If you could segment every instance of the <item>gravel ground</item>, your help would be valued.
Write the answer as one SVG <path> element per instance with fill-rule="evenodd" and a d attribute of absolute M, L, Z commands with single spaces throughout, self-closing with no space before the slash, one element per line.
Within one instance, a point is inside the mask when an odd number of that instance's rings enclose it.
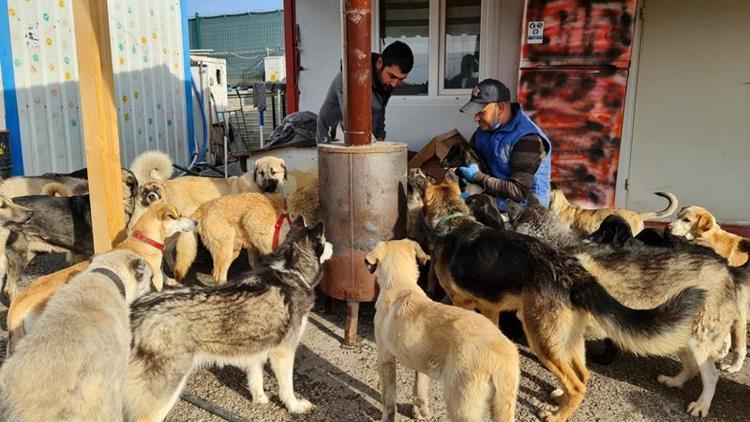
<path fill-rule="evenodd" d="M 278 399 L 277 386 L 269 367 L 266 368 L 265 384 L 271 403 L 255 406 L 251 401 L 244 373 L 233 367 L 200 369 L 192 374 L 187 384 L 186 391 L 224 408 L 249 421 L 370 421 L 380 419 L 377 365 L 372 323 L 374 312 L 373 304 L 363 304 L 360 308 L 360 343 L 352 349 L 341 348 L 345 308 L 341 302 L 319 299 L 297 352 L 294 380 L 296 393 L 317 405 L 312 413 L 301 416 L 289 416 Z M 659 373 L 673 374 L 679 370 L 678 361 L 673 358 L 643 358 L 625 355 L 607 367 L 590 363 L 592 376 L 585 400 L 571 421 L 623 422 L 628 421 L 694 421 L 685 412 L 686 405 L 700 394 L 700 379 L 694 379 L 681 390 L 668 389 L 655 381 Z M 518 398 L 517 421 L 539 421 L 535 414 L 538 408 L 552 408 L 545 398 L 554 387 L 554 378 L 524 345 L 519 345 L 521 356 L 521 385 Z M 750 421 L 750 363 L 738 374 L 724 375 L 720 378 L 708 421 Z M 170 422 L 223 420 L 183 400 L 179 402 L 166 418 Z M 403 368 L 398 369 L 398 408 L 401 420 L 409 420 L 413 373 Z M 65 264 L 59 255 L 42 255 L 34 262 L 26 279 L 60 268 Z M 440 385 L 432 385 L 432 421 L 447 421 Z M 205 265 L 199 267 L 198 280 L 207 276 Z M 4 355 L 6 334 L 3 330 L 0 353 Z M 4 328 L 5 308 L 0 305 L 0 318 Z M 602 346 L 594 343 L 591 350 Z"/>

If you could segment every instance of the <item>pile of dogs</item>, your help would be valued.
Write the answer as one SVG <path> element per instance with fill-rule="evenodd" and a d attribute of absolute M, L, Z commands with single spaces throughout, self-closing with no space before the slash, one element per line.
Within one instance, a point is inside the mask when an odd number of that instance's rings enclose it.
<path fill-rule="evenodd" d="M 333 255 L 318 214 L 317 181 L 286 196 L 281 192 L 288 174 L 284 161 L 270 156 L 256 160 L 253 172 L 225 179 L 194 176 L 172 177 L 172 163 L 165 154 L 154 151 L 141 154 L 123 174 L 124 208 L 129 219 L 126 239 L 109 252 L 93 256 L 90 209 L 85 171 L 9 179 L 0 184 L 0 268 L 5 274 L 4 292 L 10 297 L 8 354 L 0 369 L 0 420 L 21 421 L 80 420 L 162 421 L 177 401 L 192 369 L 203 364 L 235 365 L 246 370 L 254 403 L 269 402 L 263 387 L 263 366 L 269 359 L 278 382 L 280 399 L 290 413 L 307 413 L 314 405 L 296 396 L 292 382 L 294 356 L 313 304 L 324 262 Z M 741 369 L 746 353 L 746 285 L 750 284 L 749 241 L 723 231 L 705 208 L 685 207 L 664 232 L 644 227 L 644 220 L 675 213 L 678 200 L 670 193 L 658 193 L 671 202 L 664 211 L 644 214 L 622 209 L 585 210 L 568 203 L 561 191 L 554 191 L 549 208 L 532 198 L 525 208 L 510 203 L 507 215 L 498 212 L 493 198 L 479 192 L 462 201 L 462 190 L 481 191 L 481 186 L 466 185 L 451 171 L 439 182 L 412 168 L 407 179 L 407 239 L 379 242 L 364 258 L 380 287 L 376 304 L 375 329 L 384 420 L 396 419 L 396 361 L 416 371 L 414 418 L 430 418 L 430 379 L 441 380 L 451 421 L 514 420 L 520 375 L 518 347 L 498 329 L 501 312 L 513 312 L 521 322 L 529 347 L 561 384 L 550 396 L 559 409 L 539 412 L 544 421 L 567 421 L 583 401 L 590 375 L 585 363 L 585 339 L 607 338 L 611 346 L 640 355 L 678 355 L 683 365 L 677 376 L 659 375 L 658 382 L 677 388 L 699 373 L 704 390 L 686 409 L 692 416 L 707 416 L 719 376 L 714 362 L 732 353 L 721 369 L 733 373 Z M 73 266 L 39 278 L 21 291 L 17 286 L 19 275 L 39 252 L 64 252 Z M 213 256 L 213 273 L 208 286 L 183 286 L 201 242 Z M 247 250 L 252 270 L 230 277 L 228 269 L 243 248 Z M 450 152 L 448 169 L 477 159 L 469 148 Z M 453 305 L 436 302 L 430 296 L 440 285 Z M 420 267 L 429 264 L 426 289 L 420 286 Z M 171 268 L 174 279 L 162 274 L 162 260 Z"/>
<path fill-rule="evenodd" d="M 270 156 L 256 160 L 254 170 L 238 177 L 220 178 L 185 176 L 171 179 L 173 165 L 164 152 L 153 151 L 141 154 L 123 174 L 124 208 L 128 219 L 127 238 L 109 252 L 93 256 L 91 217 L 85 169 L 75 173 L 10 178 L 0 184 L 0 225 L 5 241 L 2 253 L 5 276 L 4 292 L 9 296 L 7 358 L 0 368 L 0 421 L 98 420 L 162 421 L 178 399 L 192 368 L 205 363 L 232 364 L 248 370 L 248 386 L 256 402 L 268 402 L 263 386 L 263 365 L 270 360 L 278 381 L 280 399 L 291 413 L 302 413 L 313 407 L 309 401 L 296 398 L 292 383 L 292 369 L 296 347 L 314 301 L 314 289 L 322 276 L 322 264 L 332 256 L 332 246 L 326 241 L 322 224 L 317 221 L 317 183 L 306 186 L 287 196 L 281 192 L 288 173 L 284 161 Z M 37 279 L 21 291 L 17 286 L 19 275 L 38 252 L 64 252 L 73 266 Z M 208 286 L 181 286 L 197 252 L 199 237 L 213 257 L 214 271 Z M 243 248 L 247 249 L 253 269 L 228 279 L 227 270 Z M 176 278 L 166 277 L 162 272 L 162 259 L 168 263 Z"/>
<path fill-rule="evenodd" d="M 677 199 L 670 193 L 657 193 L 671 202 L 666 210 L 656 213 L 639 213 L 624 209 L 581 209 L 569 203 L 561 191 L 554 190 L 549 208 L 542 205 L 532 196 L 526 208 L 509 202 L 507 216 L 500 214 L 488 194 L 472 194 L 465 203 L 461 197 L 462 189 L 471 189 L 450 170 L 440 183 L 417 169 L 410 170 L 408 183 L 409 233 L 410 239 L 379 244 L 365 259 L 382 287 L 376 306 L 375 333 L 378 348 L 384 420 L 391 420 L 395 412 L 395 361 L 416 370 L 414 415 L 421 418 L 429 414 L 427 389 L 430 377 L 442 380 L 450 421 L 480 421 L 489 413 L 494 421 L 513 421 L 519 378 L 518 350 L 498 328 L 501 312 L 513 312 L 521 322 L 527 343 L 541 363 L 555 375 L 560 387 L 549 395 L 557 411 L 540 410 L 539 417 L 546 421 L 567 421 L 583 401 L 590 375 L 585 362 L 585 339 L 606 339 L 618 348 L 639 355 L 678 355 L 683 367 L 677 375 L 658 375 L 658 382 L 678 389 L 698 374 L 704 386 L 699 397 L 686 407 L 689 415 L 706 417 L 719 379 L 715 362 L 732 352 L 729 362 L 719 367 L 727 373 L 741 370 L 746 353 L 747 286 L 750 282 L 750 241 L 722 230 L 708 210 L 695 206 L 683 208 L 664 231 L 644 227 L 644 219 L 667 216 L 677 211 Z M 419 285 L 418 263 L 430 261 L 426 292 L 432 292 L 439 282 L 453 306 L 432 301 Z M 473 159 L 468 154 L 451 152 L 462 166 Z"/>

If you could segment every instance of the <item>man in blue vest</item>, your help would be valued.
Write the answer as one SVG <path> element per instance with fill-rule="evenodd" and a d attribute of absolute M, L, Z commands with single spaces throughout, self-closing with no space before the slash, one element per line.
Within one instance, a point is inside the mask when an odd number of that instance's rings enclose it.
<path fill-rule="evenodd" d="M 501 81 L 486 78 L 473 89 L 471 99 L 460 111 L 474 116 L 474 121 L 479 125 L 470 142 L 487 164 L 490 174 L 481 173 L 477 166 L 458 167 L 457 174 L 468 181 L 483 186 L 486 192 L 496 198 L 499 211 L 507 211 L 506 201 L 511 200 L 525 206 L 530 195 L 534 194 L 544 206 L 548 206 L 549 202 L 552 148 L 549 140 L 545 133 L 524 113 L 519 104 L 510 102 L 510 91 Z"/>

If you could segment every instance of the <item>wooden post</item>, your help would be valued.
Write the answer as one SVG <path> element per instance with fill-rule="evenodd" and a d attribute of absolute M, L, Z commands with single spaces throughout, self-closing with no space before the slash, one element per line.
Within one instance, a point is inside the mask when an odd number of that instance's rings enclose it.
<path fill-rule="evenodd" d="M 94 244 L 95 253 L 106 252 L 123 237 L 125 226 L 120 156 L 114 95 L 114 81 L 111 51 L 107 0 L 73 0 L 74 23 L 79 73 L 80 107 L 82 118 L 82 128 L 88 173 Z"/>

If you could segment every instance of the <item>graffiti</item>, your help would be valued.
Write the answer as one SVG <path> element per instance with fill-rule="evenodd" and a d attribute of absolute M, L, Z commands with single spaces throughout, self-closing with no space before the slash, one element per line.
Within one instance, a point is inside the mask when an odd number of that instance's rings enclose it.
<path fill-rule="evenodd" d="M 628 71 L 630 59 L 636 0 L 528 0 L 526 21 L 544 21 L 543 43 L 539 44 L 524 44 L 522 50 L 522 66 L 518 96 L 523 108 L 547 134 L 553 143 L 553 161 L 552 182 L 561 188 L 572 202 L 588 207 L 609 207 L 614 205 Z"/>

